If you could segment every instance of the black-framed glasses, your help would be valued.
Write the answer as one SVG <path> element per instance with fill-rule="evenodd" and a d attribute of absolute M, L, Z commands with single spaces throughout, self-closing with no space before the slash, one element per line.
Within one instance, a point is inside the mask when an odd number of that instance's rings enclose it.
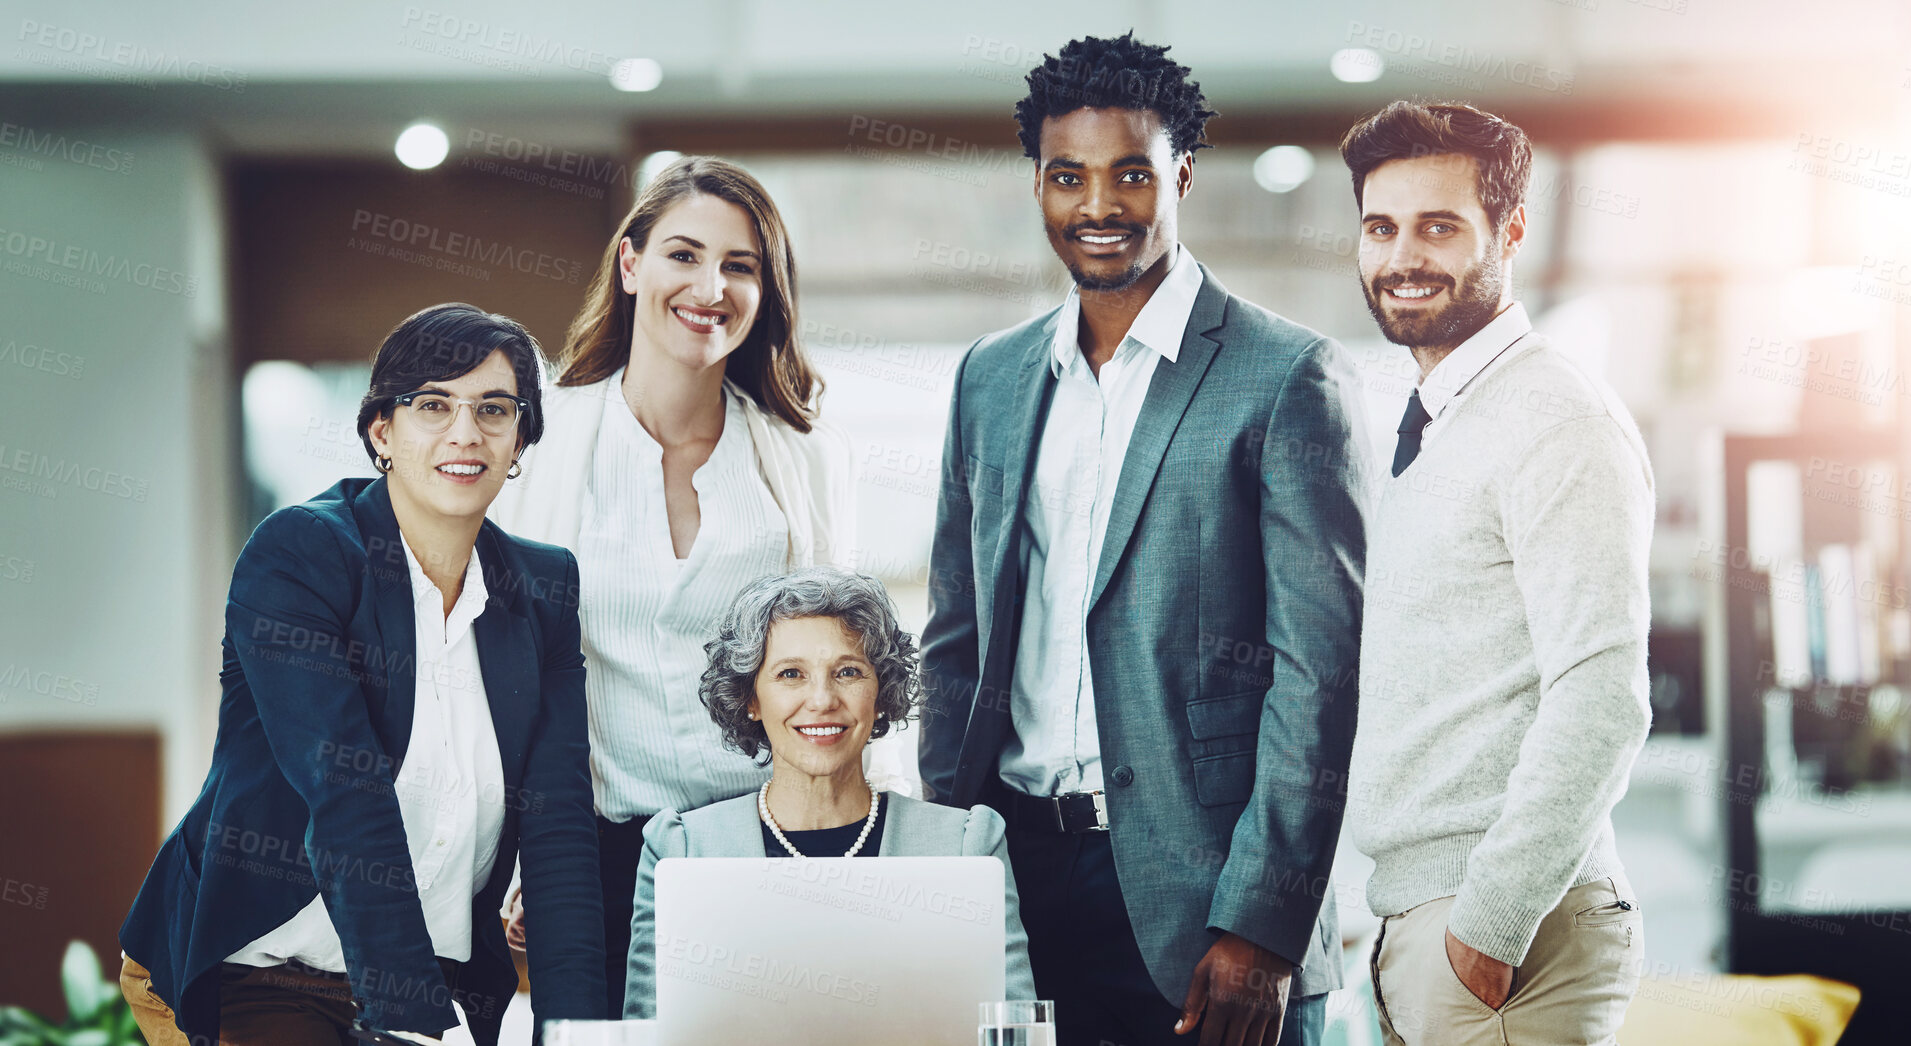
<path fill-rule="evenodd" d="M 491 436 L 505 435 L 514 431 L 521 417 L 532 408 L 528 400 L 502 393 L 490 393 L 475 400 L 455 397 L 442 393 L 426 391 L 418 391 L 394 397 L 393 402 L 397 407 L 405 409 L 412 423 L 424 432 L 436 434 L 446 431 L 451 427 L 461 406 L 468 406 L 480 431 Z"/>

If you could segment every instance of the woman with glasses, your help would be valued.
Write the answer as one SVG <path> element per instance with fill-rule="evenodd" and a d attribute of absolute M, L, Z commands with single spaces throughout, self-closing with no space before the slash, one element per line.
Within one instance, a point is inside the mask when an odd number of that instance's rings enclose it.
<path fill-rule="evenodd" d="M 587 691 L 606 924 L 608 1010 L 623 1011 L 623 961 L 644 826 L 661 809 L 693 809 L 756 790 L 768 772 L 724 745 L 697 698 L 705 644 L 745 583 L 794 567 L 845 562 L 853 545 L 853 463 L 846 438 L 816 417 L 819 382 L 797 340 L 795 260 L 787 228 L 764 187 L 744 169 L 721 159 L 688 156 L 647 183 L 611 239 L 585 305 L 571 328 L 556 386 L 548 394 L 548 437 L 527 465 L 526 478 L 500 498 L 492 517 L 509 532 L 575 549 L 581 569 L 583 645 L 590 667 Z M 513 940 L 538 939 L 548 931 L 535 912 L 512 905 Z"/>
<path fill-rule="evenodd" d="M 239 555 L 228 598 L 220 713 L 210 772 L 200 796 L 160 850 L 122 929 L 122 988 L 149 1043 L 351 1044 L 353 1026 L 420 1039 L 458 1024 L 452 1003 L 462 1006 L 476 1042 L 493 1045 L 517 978 L 497 912 L 520 859 L 525 905 L 548 931 L 529 952 L 536 1018 L 604 1018 L 603 941 L 577 609 L 577 565 L 570 552 L 510 537 L 484 515 L 542 429 L 537 344 L 517 322 L 460 303 L 430 307 L 397 325 L 378 350 L 356 428 L 382 477 L 348 480 L 262 521 Z"/>

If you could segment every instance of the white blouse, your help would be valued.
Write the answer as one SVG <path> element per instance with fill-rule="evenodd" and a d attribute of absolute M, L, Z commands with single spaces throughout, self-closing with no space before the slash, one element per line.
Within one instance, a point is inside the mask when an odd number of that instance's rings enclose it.
<path fill-rule="evenodd" d="M 663 449 L 635 419 L 621 395 L 622 370 L 602 384 L 606 401 L 589 474 L 576 550 L 580 568 L 582 646 L 585 656 L 592 778 L 599 814 L 621 822 L 667 808 L 692 809 L 754 789 L 769 772 L 721 744 L 719 732 L 698 697 L 698 684 L 707 662 L 704 648 L 742 587 L 756 578 L 784 571 L 789 547 L 788 523 L 763 480 L 740 395 L 726 388 L 724 428 L 709 458 L 691 477 L 700 509 L 700 528 L 686 560 L 675 558 L 664 494 Z"/>
<path fill-rule="evenodd" d="M 472 625 L 486 607 L 488 594 L 475 547 L 469 557 L 461 592 L 448 616 L 439 590 L 428 577 L 406 541 L 402 541 L 409 569 L 415 624 L 415 701 L 409 742 L 394 783 L 418 895 L 436 956 L 468 962 L 472 947 L 471 902 L 493 871 L 503 825 L 505 780 Z M 317 969 L 346 973 L 342 944 L 320 896 L 287 921 L 228 957 L 231 963 L 272 967 L 293 958 Z"/>

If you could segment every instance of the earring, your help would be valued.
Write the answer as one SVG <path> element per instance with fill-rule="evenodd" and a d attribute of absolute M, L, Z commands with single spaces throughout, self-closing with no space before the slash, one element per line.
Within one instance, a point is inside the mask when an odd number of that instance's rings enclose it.
<path fill-rule="evenodd" d="M 387 455 L 383 455 L 376 458 L 375 465 L 381 473 L 389 473 L 393 467 L 393 459 Z"/>
<path fill-rule="evenodd" d="M 522 473 L 521 465 L 517 460 L 513 460 L 510 470 L 507 473 L 507 480 L 518 478 Z"/>
<path fill-rule="evenodd" d="M 754 712 L 748 712 L 747 715 L 749 719 L 753 721 L 757 719 L 757 714 Z"/>

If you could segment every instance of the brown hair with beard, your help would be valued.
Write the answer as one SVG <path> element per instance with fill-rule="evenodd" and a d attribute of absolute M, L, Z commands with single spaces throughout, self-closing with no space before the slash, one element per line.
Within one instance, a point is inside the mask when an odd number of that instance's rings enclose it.
<path fill-rule="evenodd" d="M 1397 100 L 1352 126 L 1340 142 L 1340 151 L 1351 173 L 1357 206 L 1361 206 L 1365 177 L 1387 161 L 1451 154 L 1475 157 L 1478 162 L 1476 193 L 1496 233 L 1503 230 L 1512 212 L 1524 202 L 1531 178 L 1532 150 L 1529 138 L 1519 127 L 1498 116 L 1462 103 L 1424 104 Z"/>
<path fill-rule="evenodd" d="M 624 290 L 617 271 L 620 243 L 628 238 L 636 251 L 643 251 L 658 220 L 669 208 L 694 195 L 709 195 L 740 207 L 749 217 L 762 247 L 762 300 L 750 332 L 726 360 L 725 373 L 764 409 L 805 434 L 817 414 L 813 402 L 823 386 L 797 339 L 796 267 L 787 227 L 762 184 L 739 165 L 712 156 L 683 157 L 659 173 L 644 187 L 613 237 L 587 293 L 585 306 L 571 325 L 559 360 L 559 386 L 587 385 L 608 379 L 630 356 L 635 297 Z"/>

